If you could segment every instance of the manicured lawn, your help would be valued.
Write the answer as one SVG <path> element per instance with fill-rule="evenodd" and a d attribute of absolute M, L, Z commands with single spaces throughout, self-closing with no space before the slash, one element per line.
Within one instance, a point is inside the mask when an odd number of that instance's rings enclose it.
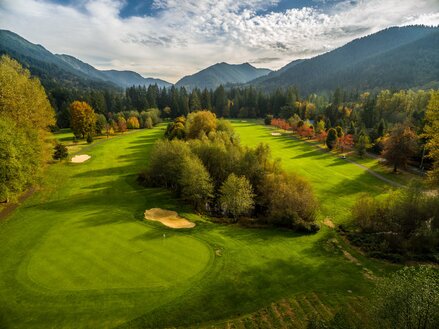
<path fill-rule="evenodd" d="M 235 120 L 234 126 L 241 138 L 241 142 L 246 145 L 255 146 L 262 142 L 270 145 L 273 157 L 281 159 L 283 167 L 287 170 L 306 177 L 312 184 L 320 202 L 321 217 L 329 217 L 336 223 L 341 223 L 350 219 L 350 207 L 361 194 L 366 192 L 378 196 L 386 192 L 393 187 L 369 174 L 365 170 L 329 153 L 322 152 L 310 143 L 303 141 L 299 141 L 287 135 L 275 136 L 270 135 L 273 130 L 267 127 L 249 122 L 243 123 Z"/>
<path fill-rule="evenodd" d="M 316 235 L 301 235 L 285 230 L 245 228 L 209 223 L 162 189 L 145 189 L 136 184 L 136 175 L 147 164 L 150 147 L 164 132 L 164 125 L 152 130 L 142 130 L 86 146 L 80 151 L 93 157 L 83 164 L 60 163 L 49 166 L 43 187 L 0 224 L 0 328 L 84 328 L 196 326 L 223 326 L 227 321 L 257 311 L 273 302 L 313 293 L 326 307 L 336 307 L 352 296 L 367 296 L 373 283 L 364 276 L 365 268 L 380 276 L 394 267 L 368 259 L 350 250 L 358 262 L 349 261 L 342 253 L 347 247 L 341 242 L 334 244 L 335 232 L 325 227 Z M 282 137 L 271 136 L 265 127 L 247 123 L 234 123 L 243 143 L 253 146 L 262 141 L 270 144 L 274 156 L 281 158 L 285 168 L 307 177 L 311 181 L 321 203 L 320 218 L 331 217 L 335 223 L 349 220 L 349 207 L 362 190 L 378 195 L 386 193 L 387 185 L 353 165 L 313 149 L 310 145 Z M 193 230 L 173 230 L 156 223 L 146 222 L 142 219 L 144 210 L 153 207 L 173 209 L 198 224 Z M 68 132 L 57 137 L 69 139 Z"/>

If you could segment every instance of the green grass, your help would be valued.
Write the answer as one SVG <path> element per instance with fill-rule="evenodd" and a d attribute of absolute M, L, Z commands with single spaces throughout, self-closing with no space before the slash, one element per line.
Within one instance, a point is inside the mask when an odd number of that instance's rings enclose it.
<path fill-rule="evenodd" d="M 379 276 L 393 270 L 393 266 L 366 258 L 352 250 L 360 265 L 350 262 L 344 257 L 341 249 L 332 243 L 337 234 L 325 227 L 316 235 L 302 235 L 279 229 L 248 229 L 237 226 L 213 224 L 194 213 L 165 190 L 142 188 L 135 183 L 137 173 L 146 166 L 152 143 L 163 134 L 164 126 L 150 130 L 142 130 L 83 146 L 82 152 L 93 157 L 83 164 L 59 163 L 49 166 L 43 187 L 0 224 L 0 328 L 81 328 L 152 327 L 222 325 L 228 319 L 238 318 L 264 308 L 272 302 L 316 292 L 325 304 L 345 303 L 351 296 L 367 296 L 373 283 L 364 276 L 365 267 Z M 284 167 L 307 177 L 311 182 L 321 203 L 320 218 L 330 217 L 336 222 L 348 221 L 349 207 L 361 191 L 368 191 L 376 195 L 386 193 L 387 185 L 353 165 L 318 151 L 308 144 L 283 137 L 272 137 L 264 127 L 248 123 L 234 123 L 243 143 L 252 146 L 262 141 L 270 144 L 274 156 L 282 159 Z M 198 224 L 194 229 L 173 230 L 154 222 L 142 220 L 144 209 L 158 207 L 175 210 Z M 63 132 L 58 138 L 69 138 L 68 132 Z"/>
<path fill-rule="evenodd" d="M 270 145 L 273 157 L 281 159 L 283 167 L 288 171 L 296 173 L 307 178 L 311 183 L 320 203 L 320 213 L 322 217 L 329 217 L 336 223 L 346 222 L 350 216 L 350 208 L 360 194 L 366 192 L 376 196 L 387 193 L 391 186 L 368 173 L 363 169 L 328 152 L 323 152 L 308 142 L 300 141 L 293 137 L 287 135 L 275 136 L 270 135 L 273 130 L 264 126 L 251 123 L 234 122 L 235 129 L 240 136 L 242 144 L 254 146 L 262 142 Z"/>

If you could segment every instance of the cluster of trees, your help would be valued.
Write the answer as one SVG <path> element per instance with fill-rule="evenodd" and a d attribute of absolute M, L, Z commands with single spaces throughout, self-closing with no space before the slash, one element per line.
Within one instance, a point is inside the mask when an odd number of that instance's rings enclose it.
<path fill-rule="evenodd" d="M 406 258 L 420 258 L 438 262 L 439 246 L 439 195 L 425 192 L 413 185 L 408 188 L 394 192 L 384 199 L 377 199 L 367 195 L 361 196 L 353 207 L 352 214 L 354 222 L 360 231 L 350 233 L 349 236 L 353 242 L 361 246 L 372 255 L 398 260 Z"/>
<path fill-rule="evenodd" d="M 45 92 L 38 79 L 32 78 L 28 70 L 24 69 L 17 61 L 3 55 L 0 59 L 0 178 L 0 203 L 12 199 L 20 192 L 37 181 L 46 162 L 50 157 L 52 149 L 47 141 L 49 132 L 48 127 L 55 124 L 55 114 L 49 102 Z"/>
<path fill-rule="evenodd" d="M 160 116 L 160 110 L 156 109 L 149 109 L 141 112 L 135 111 L 127 111 L 115 113 L 110 112 L 107 115 L 95 113 L 94 109 L 87 103 L 83 101 L 75 101 L 70 104 L 70 121 L 72 130 L 76 138 L 87 138 L 88 143 L 93 141 L 93 136 L 105 133 L 107 137 L 117 132 L 124 132 L 130 129 L 146 128 L 150 129 L 161 121 Z"/>
<path fill-rule="evenodd" d="M 87 101 L 98 114 L 102 114 L 108 118 L 109 113 L 116 113 L 134 111 L 141 112 L 148 108 L 159 108 L 164 118 L 176 118 L 203 109 L 211 110 L 219 118 L 272 118 L 284 120 L 291 125 L 305 123 L 297 130 L 302 136 L 310 138 L 314 137 L 326 143 L 327 131 L 332 128 L 343 132 L 343 136 L 338 136 L 338 140 L 331 139 L 328 146 L 342 149 L 349 148 L 353 142 L 359 154 L 363 154 L 367 151 L 381 154 L 386 136 L 398 124 L 405 124 L 418 136 L 417 141 L 419 147 L 402 161 L 403 165 L 408 161 L 427 169 L 431 167 L 434 159 L 438 158 L 432 131 L 437 129 L 434 122 L 438 120 L 435 114 L 426 115 L 430 103 L 437 99 L 439 91 L 403 90 L 394 92 L 387 90 L 362 93 L 337 89 L 332 93 L 316 94 L 309 94 L 305 97 L 301 97 L 297 89 L 293 87 L 268 92 L 252 87 L 219 87 L 214 90 L 202 90 L 196 89 L 189 91 L 182 87 L 160 88 L 155 85 L 147 86 L 133 86 L 126 89 L 124 93 L 109 89 L 105 90 L 81 90 L 57 88 L 50 91 L 49 97 L 57 113 L 57 122 L 59 127 L 71 127 L 69 105 L 75 100 Z M 424 135 L 430 126 L 429 138 Z M 431 105 L 435 109 L 437 113 L 437 105 Z M 129 126 L 137 126 L 133 121 Z M 318 129 L 322 125 L 326 129 Z M 334 133 L 331 129 L 331 138 Z"/>
<path fill-rule="evenodd" d="M 167 138 L 156 143 L 150 155 L 148 168 L 139 178 L 148 185 L 167 187 L 189 202 L 199 211 L 209 213 L 215 216 L 226 216 L 235 222 L 242 216 L 254 216 L 254 222 L 288 227 L 300 230 L 315 231 L 319 228 L 315 223 L 317 205 L 310 184 L 300 177 L 283 171 L 278 161 L 272 160 L 269 146 L 262 144 L 253 149 L 241 146 L 229 122 L 223 119 L 218 120 L 213 112 L 206 111 L 192 112 L 185 118 L 181 116 L 168 126 L 166 134 Z"/>
<path fill-rule="evenodd" d="M 273 125 L 283 129 L 295 131 L 299 136 L 306 138 L 315 138 L 325 144 L 330 149 L 339 149 L 343 151 L 354 147 L 360 157 L 368 151 L 383 155 L 389 164 L 393 165 L 395 173 L 399 167 L 403 167 L 417 159 L 422 167 L 428 161 L 433 162 L 433 169 L 431 173 L 432 180 L 437 183 L 438 179 L 439 154 L 437 151 L 439 143 L 437 132 L 439 128 L 439 91 L 424 92 L 401 91 L 393 94 L 388 91 L 382 91 L 372 102 L 369 94 L 362 94 L 362 105 L 356 104 L 351 108 L 344 106 L 338 106 L 335 110 L 332 104 L 325 109 L 325 114 L 314 116 L 314 120 L 308 119 L 307 108 L 309 104 L 304 105 L 298 101 L 296 113 L 287 119 L 281 118 L 274 118 L 270 115 L 266 116 L 265 123 Z M 331 118 L 339 124 L 334 127 L 330 126 Z M 301 107 L 303 118 L 297 113 L 301 112 Z M 339 98 L 334 94 L 334 101 Z"/>
<path fill-rule="evenodd" d="M 332 328 L 343 329 L 433 329 L 439 327 L 439 273 L 438 269 L 432 266 L 423 265 L 419 266 L 405 267 L 388 277 L 379 280 L 371 296 L 368 301 L 363 302 L 361 315 L 360 319 L 352 307 L 345 307 L 338 311 L 332 319 L 327 320 L 316 317 L 311 318 L 306 329 L 328 329 Z"/>

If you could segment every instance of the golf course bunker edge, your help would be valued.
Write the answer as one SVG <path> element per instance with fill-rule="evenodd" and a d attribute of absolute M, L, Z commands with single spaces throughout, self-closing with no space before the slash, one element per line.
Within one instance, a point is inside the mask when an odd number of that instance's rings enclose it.
<path fill-rule="evenodd" d="M 158 208 L 152 208 L 144 211 L 144 217 L 146 220 L 157 221 L 168 227 L 177 229 L 186 228 L 191 228 L 195 227 L 195 223 L 192 222 L 184 218 L 179 216 L 177 212 L 169 210 Z"/>

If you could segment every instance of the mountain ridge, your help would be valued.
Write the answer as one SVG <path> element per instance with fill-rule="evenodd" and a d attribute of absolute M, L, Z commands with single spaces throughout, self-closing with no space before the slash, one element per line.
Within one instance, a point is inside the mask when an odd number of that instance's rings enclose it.
<path fill-rule="evenodd" d="M 408 26 L 406 27 L 394 27 L 382 30 L 374 34 L 353 40 L 345 45 L 334 50 L 302 61 L 290 67 L 281 69 L 261 78 L 249 82 L 248 85 L 253 85 L 266 91 L 295 85 L 303 93 L 321 92 L 339 88 L 364 90 L 375 88 L 408 88 L 421 87 L 430 83 L 439 84 L 439 60 L 437 54 L 439 50 L 439 43 L 435 37 L 439 32 L 439 27 Z M 416 54 L 423 49 L 429 49 L 428 52 L 423 52 L 421 62 Z M 432 72 L 426 75 L 423 80 L 417 72 Z M 408 71 L 413 72 L 412 77 L 406 76 Z M 406 62 L 411 62 L 411 66 L 403 66 Z M 433 46 L 431 50 L 428 46 L 429 42 Z M 291 65 L 294 61 L 287 65 Z"/>
<path fill-rule="evenodd" d="M 54 84 L 61 83 L 74 87 L 125 88 L 134 85 L 142 85 L 146 86 L 156 84 L 160 87 L 168 87 L 173 84 L 163 80 L 154 78 L 145 78 L 133 71 L 103 70 L 99 70 L 87 63 L 73 56 L 66 54 L 53 54 L 43 46 L 39 44 L 34 44 L 15 33 L 7 30 L 0 30 L 0 54 L 7 54 L 16 59 L 29 68 L 32 73 L 40 78 L 43 84 L 50 86 Z"/>
<path fill-rule="evenodd" d="M 191 75 L 184 76 L 175 85 L 179 87 L 184 87 L 190 90 L 195 88 L 202 89 L 206 88 L 209 89 L 214 89 L 220 85 L 235 84 L 243 84 L 272 72 L 271 70 L 262 68 L 256 68 L 247 62 L 240 64 L 231 64 L 224 62 L 220 62 L 205 68 Z"/>

